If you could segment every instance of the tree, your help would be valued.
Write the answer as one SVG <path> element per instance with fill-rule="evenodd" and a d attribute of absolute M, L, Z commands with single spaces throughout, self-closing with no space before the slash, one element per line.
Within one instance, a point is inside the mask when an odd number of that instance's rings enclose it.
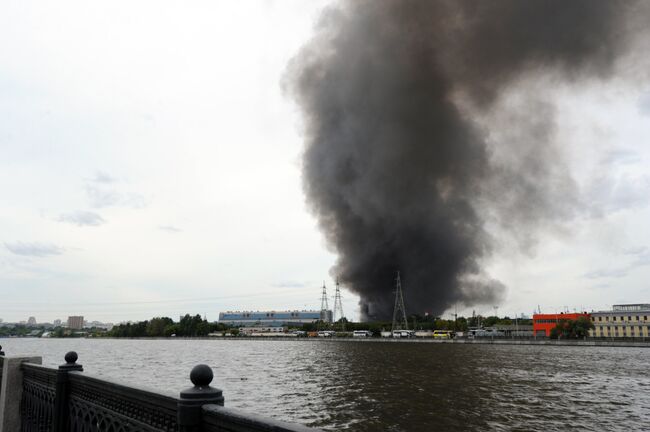
<path fill-rule="evenodd" d="M 499 322 L 499 318 L 496 316 L 489 316 L 484 319 L 482 323 L 484 327 L 491 327 L 495 325 Z"/>
<path fill-rule="evenodd" d="M 575 320 L 562 320 L 551 330 L 550 337 L 553 339 L 583 339 L 589 336 L 589 330 L 591 330 L 595 327 L 592 321 L 587 317 L 580 317 Z"/>
<path fill-rule="evenodd" d="M 165 336 L 165 330 L 167 326 L 173 325 L 173 319 L 166 317 L 155 317 L 150 320 L 146 328 L 146 332 L 147 336 L 152 337 L 160 337 Z"/>

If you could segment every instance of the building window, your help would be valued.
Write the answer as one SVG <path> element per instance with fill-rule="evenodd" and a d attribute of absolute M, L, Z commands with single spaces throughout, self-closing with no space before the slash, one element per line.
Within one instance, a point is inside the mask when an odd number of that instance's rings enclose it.
<path fill-rule="evenodd" d="M 616 316 L 612 317 L 612 321 L 616 321 L 616 317 L 614 317 Z"/>

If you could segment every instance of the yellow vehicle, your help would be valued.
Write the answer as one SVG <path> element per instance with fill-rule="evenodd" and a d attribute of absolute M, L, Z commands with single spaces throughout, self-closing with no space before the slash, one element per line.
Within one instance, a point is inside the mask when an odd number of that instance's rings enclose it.
<path fill-rule="evenodd" d="M 449 330 L 435 330 L 433 333 L 433 338 L 436 339 L 452 339 L 454 336 L 454 332 Z"/>

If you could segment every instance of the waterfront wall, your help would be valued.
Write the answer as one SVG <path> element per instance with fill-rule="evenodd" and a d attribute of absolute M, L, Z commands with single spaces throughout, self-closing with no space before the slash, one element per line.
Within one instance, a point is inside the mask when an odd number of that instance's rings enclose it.
<path fill-rule="evenodd" d="M 461 338 L 451 339 L 416 338 L 387 338 L 371 337 L 367 338 L 335 337 L 327 338 L 265 337 L 222 337 L 218 338 L 192 338 L 194 339 L 224 341 L 228 340 L 233 341 L 291 341 L 321 343 L 341 342 L 378 343 L 417 343 L 470 345 L 475 344 L 512 345 L 566 346 L 584 346 L 621 347 L 631 347 L 650 348 L 650 339 L 636 339 L 622 340 L 600 339 L 574 340 L 565 339 L 563 340 L 525 338 L 521 339 L 513 338 L 486 338 L 465 339 Z"/>
<path fill-rule="evenodd" d="M 292 424 L 224 407 L 224 399 L 222 391 L 210 385 L 213 379 L 212 369 L 206 365 L 196 365 L 189 376 L 193 386 L 181 391 L 178 396 L 139 388 L 86 375 L 75 352 L 65 354 L 65 363 L 56 368 L 42 366 L 40 357 L 0 357 L 0 432 L 69 432 L 123 431 L 134 432 L 312 432 L 319 430 L 299 425 Z"/>

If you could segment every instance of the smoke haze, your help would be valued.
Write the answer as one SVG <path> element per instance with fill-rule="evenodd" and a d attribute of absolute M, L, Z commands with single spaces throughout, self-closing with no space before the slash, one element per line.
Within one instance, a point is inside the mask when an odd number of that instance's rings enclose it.
<path fill-rule="evenodd" d="M 520 106 L 500 118 L 502 122 L 486 125 L 478 120 L 492 113 L 510 90 L 545 75 L 565 83 L 610 77 L 628 46 L 627 21 L 633 2 L 578 0 L 570 1 L 354 1 L 328 8 L 321 18 L 314 38 L 305 45 L 287 69 L 288 89 L 303 112 L 306 142 L 303 160 L 303 182 L 308 202 L 329 245 L 339 256 L 332 272 L 342 284 L 360 295 L 362 318 L 386 318 L 392 316 L 394 272 L 401 269 L 407 312 L 440 314 L 454 304 L 496 304 L 506 288 L 483 271 L 483 261 L 491 256 L 497 244 L 493 227 L 508 231 L 525 249 L 534 241 L 535 230 L 546 223 L 571 218 L 579 204 L 579 196 L 564 159 L 561 144 L 554 141 L 555 121 L 553 104 L 533 94 L 522 96 Z"/>

